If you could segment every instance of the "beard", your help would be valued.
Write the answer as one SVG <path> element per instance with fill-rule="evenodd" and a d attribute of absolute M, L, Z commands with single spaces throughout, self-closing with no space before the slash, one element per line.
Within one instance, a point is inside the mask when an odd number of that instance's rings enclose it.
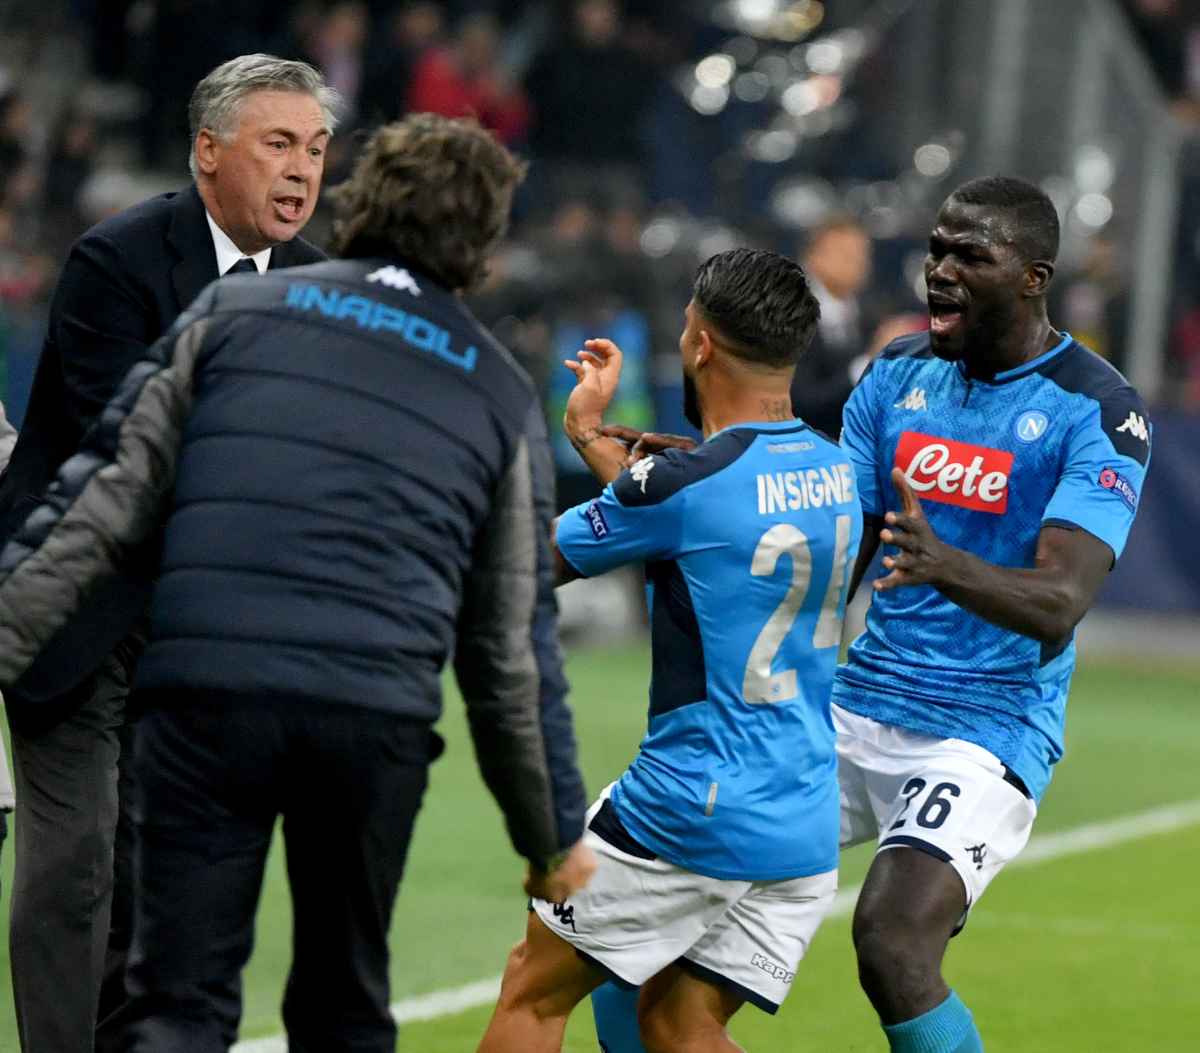
<path fill-rule="evenodd" d="M 684 372 L 683 377 L 683 409 L 684 415 L 688 422 L 699 431 L 703 431 L 699 396 L 694 379 Z"/>

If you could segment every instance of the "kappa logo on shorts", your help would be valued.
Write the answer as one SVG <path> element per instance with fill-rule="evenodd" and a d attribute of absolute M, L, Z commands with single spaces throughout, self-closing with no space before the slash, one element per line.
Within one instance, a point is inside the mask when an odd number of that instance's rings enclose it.
<path fill-rule="evenodd" d="M 577 934 L 574 919 L 574 909 L 572 905 L 562 904 L 555 903 L 552 908 L 554 915 L 563 927 L 568 927 Z"/>
<path fill-rule="evenodd" d="M 967 846 L 966 851 L 970 854 L 972 861 L 975 865 L 977 870 L 982 870 L 987 851 L 987 845 L 982 843 L 974 846 Z"/>
<path fill-rule="evenodd" d="M 787 969 L 783 966 L 771 960 L 760 953 L 756 953 L 752 958 L 750 964 L 771 976 L 775 979 L 788 984 L 793 983 L 795 976 L 795 972 Z"/>

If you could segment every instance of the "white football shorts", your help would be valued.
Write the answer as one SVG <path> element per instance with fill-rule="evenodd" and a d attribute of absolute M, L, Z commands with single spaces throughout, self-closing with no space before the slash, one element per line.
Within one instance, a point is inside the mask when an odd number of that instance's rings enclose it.
<path fill-rule="evenodd" d="M 877 839 L 880 851 L 903 846 L 915 847 L 952 865 L 966 886 L 968 911 L 1007 862 L 1016 857 L 1028 841 L 1038 807 L 998 758 L 984 748 L 960 739 L 943 739 L 893 727 L 833 705 L 832 711 L 837 737 L 841 802 L 841 843 L 843 848 Z"/>
<path fill-rule="evenodd" d="M 661 860 L 622 834 L 610 804 L 599 826 L 606 836 L 598 834 L 592 824 L 608 797 L 610 786 L 589 811 L 585 841 L 597 856 L 598 868 L 587 887 L 560 906 L 535 898 L 530 905 L 544 924 L 623 987 L 638 987 L 667 966 L 676 963 L 698 977 L 731 990 L 768 1013 L 776 1012 L 789 990 L 797 968 L 837 891 L 837 870 L 790 880 L 761 882 L 726 880 L 702 876 Z"/>

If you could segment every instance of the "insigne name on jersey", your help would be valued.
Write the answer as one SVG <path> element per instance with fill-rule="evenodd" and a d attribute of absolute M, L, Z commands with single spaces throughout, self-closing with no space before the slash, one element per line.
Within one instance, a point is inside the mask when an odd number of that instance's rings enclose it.
<path fill-rule="evenodd" d="M 914 490 L 923 498 L 978 511 L 1000 514 L 1007 512 L 1008 485 L 1014 459 L 1011 452 L 931 436 L 916 432 L 904 431 L 895 452 L 895 466 L 902 470 Z"/>
<path fill-rule="evenodd" d="M 421 291 L 415 280 L 406 269 L 389 265 L 374 271 L 366 276 L 366 281 L 381 283 L 388 287 L 401 291 L 405 291 L 417 296 L 421 295 Z"/>
<path fill-rule="evenodd" d="M 757 478 L 757 513 L 771 515 L 788 510 L 817 508 L 836 503 L 851 503 L 857 501 L 853 469 L 847 462 L 833 466 L 772 473 L 758 473 Z"/>
<path fill-rule="evenodd" d="M 927 410 L 925 388 L 914 387 L 903 399 L 893 404 L 895 408 L 909 410 Z"/>
<path fill-rule="evenodd" d="M 1125 432 L 1147 443 L 1149 442 L 1149 432 L 1144 419 L 1131 410 L 1126 420 L 1114 430 L 1118 432 Z"/>

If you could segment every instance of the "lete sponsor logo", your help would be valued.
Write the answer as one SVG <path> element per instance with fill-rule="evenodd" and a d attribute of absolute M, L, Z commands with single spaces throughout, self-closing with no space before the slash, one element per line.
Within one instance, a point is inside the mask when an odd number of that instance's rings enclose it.
<path fill-rule="evenodd" d="M 1003 514 L 1007 511 L 1008 486 L 1014 458 L 1011 452 L 951 440 L 910 431 L 901 433 L 895 456 L 895 465 L 903 471 L 913 489 L 921 498 L 994 514 Z"/>

